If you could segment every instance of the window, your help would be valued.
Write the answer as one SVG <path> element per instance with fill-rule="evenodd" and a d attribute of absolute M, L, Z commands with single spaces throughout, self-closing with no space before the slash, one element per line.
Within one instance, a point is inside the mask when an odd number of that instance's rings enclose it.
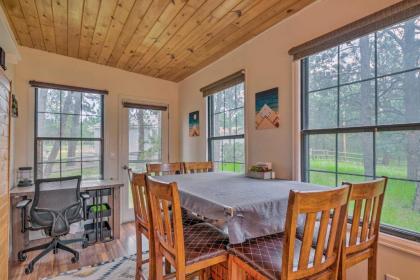
<path fill-rule="evenodd" d="M 384 231 L 420 241 L 420 58 L 420 17 L 417 17 L 310 56 L 302 60 L 302 133 L 303 137 L 302 154 L 302 176 L 305 181 L 330 186 L 340 185 L 343 181 L 356 182 L 388 175 L 389 180 L 381 222 Z"/>
<path fill-rule="evenodd" d="M 103 95 L 94 93 L 40 87 L 35 89 L 36 98 L 35 107 L 35 176 L 37 179 L 46 178 L 57 178 L 69 176 L 82 175 L 83 179 L 103 179 Z"/>
<path fill-rule="evenodd" d="M 158 110 L 133 108 L 128 108 L 129 128 L 129 167 L 138 172 L 146 172 L 146 163 L 151 162 L 162 162 L 162 111 Z"/>
<path fill-rule="evenodd" d="M 213 94 L 208 96 L 208 111 L 209 121 L 208 142 L 209 160 L 213 161 L 215 165 L 215 170 L 222 171 L 245 173 L 244 136 L 244 85 L 243 81 L 219 91 Z"/>

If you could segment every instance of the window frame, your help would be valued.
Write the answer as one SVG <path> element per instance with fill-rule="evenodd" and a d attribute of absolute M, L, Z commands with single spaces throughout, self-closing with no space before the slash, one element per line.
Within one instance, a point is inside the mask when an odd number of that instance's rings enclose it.
<path fill-rule="evenodd" d="M 244 103 L 242 107 L 236 107 L 233 109 L 225 110 L 224 112 L 232 110 L 243 109 L 244 123 L 243 133 L 239 134 L 231 135 L 217 136 L 213 136 L 214 120 L 215 113 L 214 110 L 214 97 L 218 94 L 225 89 L 221 90 L 217 93 L 212 94 L 207 96 L 207 105 L 208 109 L 207 111 L 208 123 L 207 146 L 208 157 L 209 161 L 213 161 L 213 154 L 212 145 L 213 141 L 233 140 L 240 139 L 244 139 L 244 156 L 245 158 L 243 163 L 237 162 L 224 162 L 226 161 L 216 162 L 221 164 L 226 163 L 230 163 L 234 164 L 238 163 L 244 165 L 244 172 L 246 172 L 246 158 L 245 151 L 246 153 L 245 144 L 245 95 L 246 97 L 245 90 L 245 81 L 240 82 L 244 85 Z M 235 143 L 234 145 L 234 156 L 235 154 Z M 233 85 L 236 87 L 239 83 Z M 225 95 L 224 97 L 224 104 L 225 102 Z M 224 117 L 224 123 L 226 120 Z M 237 119 L 236 122 L 237 124 Z"/>
<path fill-rule="evenodd" d="M 100 113 L 101 121 L 101 138 L 83 138 L 81 134 L 80 137 L 61 137 L 61 135 L 58 137 L 46 137 L 38 136 L 38 91 L 41 87 L 34 87 L 35 92 L 34 117 L 35 122 L 34 125 L 34 176 L 35 180 L 39 179 L 38 176 L 38 164 L 40 164 L 38 161 L 38 146 L 37 144 L 39 140 L 61 141 L 81 141 L 95 141 L 99 142 L 101 146 L 100 149 L 101 155 L 98 161 L 100 162 L 99 169 L 100 173 L 99 180 L 104 180 L 104 123 L 105 122 L 104 115 L 105 108 L 104 103 L 104 94 L 100 93 L 90 92 L 86 92 L 90 94 L 98 94 L 101 99 L 101 115 Z M 64 85 L 61 89 L 51 87 L 51 88 L 46 87 L 44 88 L 59 90 L 61 96 L 61 91 L 65 90 L 72 92 L 76 92 L 85 93 L 84 91 L 80 91 L 76 89 L 68 88 L 67 90 Z M 83 168 L 83 148 L 80 152 L 81 161 L 80 159 L 81 167 L 81 171 Z M 57 178 L 63 178 L 62 176 L 61 157 L 60 160 L 60 177 L 54 177 Z M 67 113 L 60 112 L 59 115 L 63 115 Z M 60 122 L 60 128 L 61 126 L 61 120 Z M 81 128 L 82 130 L 82 123 Z"/>
<path fill-rule="evenodd" d="M 420 67 L 416 67 L 383 75 L 378 75 L 377 33 L 380 29 L 374 32 L 374 61 L 375 65 L 374 72 L 374 76 L 367 78 L 350 82 L 340 83 L 340 44 L 331 48 L 338 48 L 337 55 L 337 84 L 329 87 L 309 91 L 309 69 L 308 56 L 300 60 L 300 84 L 301 88 L 300 95 L 300 139 L 301 143 L 300 148 L 300 172 L 301 180 L 305 182 L 309 182 L 309 171 L 335 175 L 335 181 L 337 186 L 339 175 L 352 175 L 366 177 L 365 175 L 340 172 L 338 169 L 338 142 L 339 134 L 368 132 L 372 134 L 373 170 L 372 178 L 379 178 L 376 173 L 376 144 L 376 136 L 378 132 L 401 131 L 420 131 L 420 122 L 410 123 L 382 124 L 378 124 L 378 79 L 386 77 L 390 77 L 401 74 L 419 71 Z M 374 82 L 375 97 L 374 104 L 374 125 L 342 127 L 340 123 L 340 87 L 347 86 L 353 84 L 366 82 L 369 81 Z M 308 128 L 309 109 L 308 100 L 309 93 L 320 91 L 327 89 L 337 89 L 337 107 L 336 111 L 337 115 L 336 127 L 328 128 Z M 321 135 L 324 134 L 335 135 L 335 171 L 318 170 L 310 168 L 308 158 L 309 145 L 308 135 Z M 380 228 L 381 232 L 418 242 L 420 242 L 420 233 L 410 230 L 391 225 L 381 223 Z M 410 182 L 420 182 L 420 180 L 405 179 L 389 177 L 389 179 Z M 363 36 L 355 38 L 356 39 L 363 37 Z"/>

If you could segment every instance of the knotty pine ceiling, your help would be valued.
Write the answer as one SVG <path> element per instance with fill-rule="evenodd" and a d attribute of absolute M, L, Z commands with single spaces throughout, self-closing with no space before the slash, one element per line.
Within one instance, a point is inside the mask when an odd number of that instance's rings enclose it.
<path fill-rule="evenodd" d="M 180 81 L 277 23 L 315 1 L 313 0 L 101 0 L 0 0 L 9 20 L 17 41 L 21 45 L 77 58 L 171 81 Z"/>

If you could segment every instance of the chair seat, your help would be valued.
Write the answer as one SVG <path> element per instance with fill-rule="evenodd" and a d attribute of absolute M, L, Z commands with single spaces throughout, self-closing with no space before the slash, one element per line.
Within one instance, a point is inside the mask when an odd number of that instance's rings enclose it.
<path fill-rule="evenodd" d="M 184 228 L 184 234 L 185 252 L 186 264 L 189 265 L 205 260 L 215 257 L 223 255 L 227 253 L 226 247 L 228 243 L 228 239 L 227 235 L 213 225 L 206 223 L 201 223 L 185 227 Z"/>
<path fill-rule="evenodd" d="M 194 225 L 199 223 L 203 223 L 204 221 L 198 217 L 187 210 L 183 208 L 181 208 L 181 212 L 183 224 L 184 227 Z"/>
<path fill-rule="evenodd" d="M 248 240 L 240 244 L 230 244 L 228 251 L 241 259 L 260 273 L 269 279 L 280 279 L 281 275 L 283 248 L 284 233 L 275 234 L 261 237 Z M 294 258 L 293 263 L 296 268 L 298 263 L 300 250 L 302 245 L 300 240 L 296 239 L 295 242 Z M 311 249 L 309 263 L 313 263 L 315 252 L 315 250 Z"/>

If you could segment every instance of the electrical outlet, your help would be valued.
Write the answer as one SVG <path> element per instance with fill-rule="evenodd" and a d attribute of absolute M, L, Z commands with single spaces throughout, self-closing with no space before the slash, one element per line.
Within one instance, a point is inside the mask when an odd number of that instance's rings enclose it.
<path fill-rule="evenodd" d="M 399 280 L 401 279 L 397 277 L 389 274 L 385 274 L 385 280 Z"/>

